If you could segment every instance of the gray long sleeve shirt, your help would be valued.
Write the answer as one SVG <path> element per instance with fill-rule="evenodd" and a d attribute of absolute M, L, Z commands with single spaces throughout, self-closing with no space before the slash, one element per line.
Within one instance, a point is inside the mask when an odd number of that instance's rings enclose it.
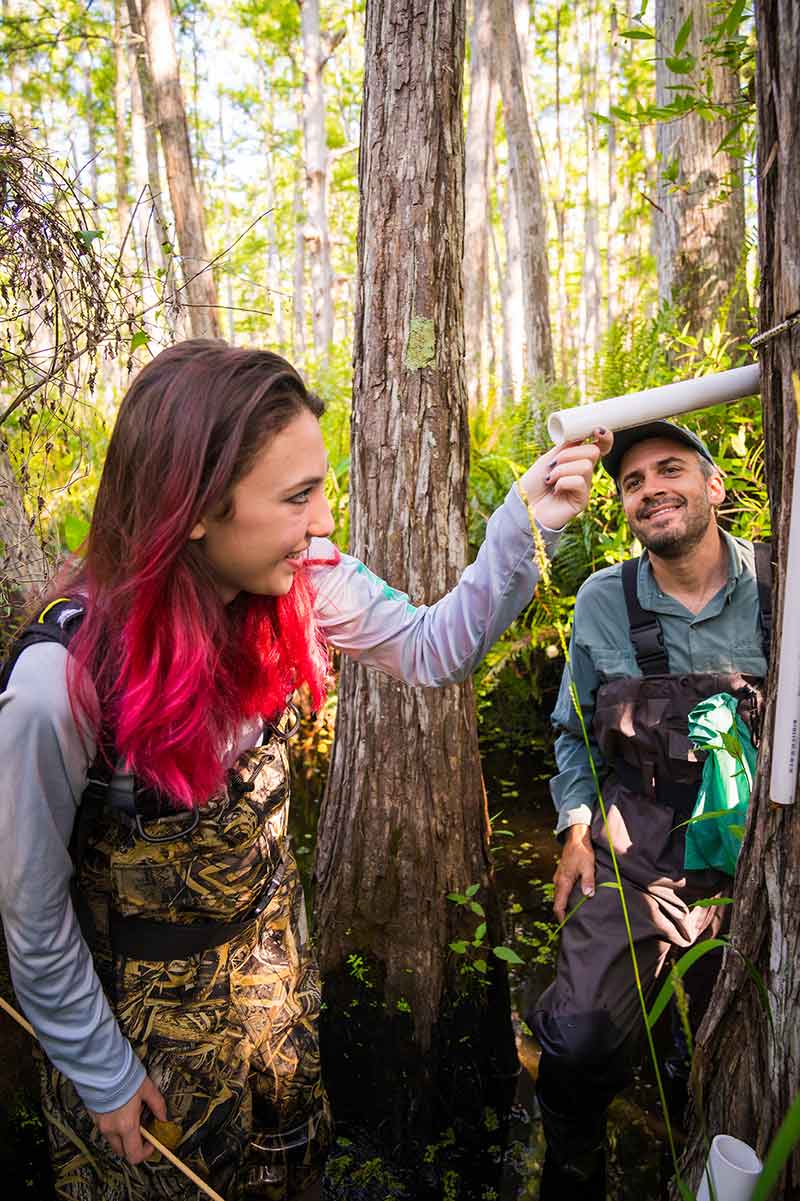
<path fill-rule="evenodd" d="M 49 1058 L 75 1085 L 87 1107 L 101 1113 L 122 1106 L 142 1084 L 144 1068 L 120 1030 L 104 994 L 76 919 L 68 888 L 73 869 L 68 848 L 75 815 L 96 749 L 91 738 L 81 739 L 71 711 L 66 684 L 67 652 L 57 643 L 31 645 L 20 655 L 0 703 L 0 902 L 15 991 Z M 531 597 L 538 578 L 527 511 L 515 490 L 488 522 L 485 544 L 452 591 L 431 606 L 414 606 L 406 596 L 391 589 L 354 558 L 344 554 L 337 563 L 312 567 L 317 619 L 328 641 L 353 657 L 413 685 L 437 686 L 465 679 Z M 230 763 L 259 737 L 260 725 L 243 729 L 237 746 L 230 748 Z M 314 539 L 309 553 L 313 559 L 331 559 L 335 553 L 330 542 Z M 131 792 L 131 777 L 118 772 L 111 782 L 111 794 Z M 543 529 L 545 543 L 552 549 L 558 535 Z"/>
<path fill-rule="evenodd" d="M 555 745 L 558 774 L 550 781 L 551 794 L 557 811 L 557 835 L 573 824 L 591 822 L 596 796 L 589 758 L 568 686 L 574 681 L 595 762 L 601 777 L 604 765 L 598 746 L 590 734 L 598 688 L 612 679 L 641 676 L 629 634 L 629 624 L 622 583 L 621 563 L 595 572 L 578 590 L 567 666 L 563 672 L 560 691 L 551 720 L 559 732 Z M 720 532 L 729 553 L 728 579 L 723 587 L 696 616 L 674 598 L 660 591 L 646 553 L 640 559 L 637 577 L 637 595 L 643 608 L 658 614 L 671 673 L 732 672 L 761 676 L 766 674 L 759 617 L 758 593 L 752 543 Z"/>

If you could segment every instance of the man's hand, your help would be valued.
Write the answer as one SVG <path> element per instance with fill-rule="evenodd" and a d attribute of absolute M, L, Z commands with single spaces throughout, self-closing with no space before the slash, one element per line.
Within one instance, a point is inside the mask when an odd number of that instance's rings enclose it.
<path fill-rule="evenodd" d="M 559 530 L 587 506 L 590 492 L 592 473 L 600 458 L 612 448 L 612 435 L 604 429 L 594 430 L 593 441 L 580 443 L 566 443 L 545 453 L 525 474 L 520 481 L 539 523 L 551 530 Z"/>
<path fill-rule="evenodd" d="M 565 920 L 568 901 L 576 882 L 580 881 L 584 896 L 593 896 L 595 889 L 595 855 L 591 844 L 590 827 L 585 824 L 574 824 L 567 829 L 562 852 L 554 877 L 555 890 L 554 895 L 554 913 L 560 924 Z"/>
<path fill-rule="evenodd" d="M 167 1121 L 167 1113 L 164 1098 L 150 1077 L 147 1076 L 138 1090 L 123 1106 L 105 1113 L 89 1111 L 98 1129 L 104 1136 L 116 1154 L 126 1159 L 133 1166 L 149 1158 L 156 1151 L 152 1144 L 145 1142 L 139 1128 L 142 1121 L 142 1109 L 145 1105 L 159 1121 Z"/>

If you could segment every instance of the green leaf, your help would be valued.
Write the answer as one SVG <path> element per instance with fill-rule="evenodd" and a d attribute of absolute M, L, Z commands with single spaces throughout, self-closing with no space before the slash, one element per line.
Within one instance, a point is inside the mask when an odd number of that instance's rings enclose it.
<path fill-rule="evenodd" d="M 630 28 L 621 32 L 619 36 L 634 40 L 655 40 L 655 35 L 653 31 L 645 27 L 639 28 Z"/>
<path fill-rule="evenodd" d="M 471 898 L 475 896 L 479 889 L 479 884 L 471 884 L 466 890 L 466 897 Z"/>
<path fill-rule="evenodd" d="M 84 541 L 89 531 L 89 523 L 83 518 L 75 514 L 69 513 L 64 521 L 64 540 L 70 552 L 76 552 Z"/>
<path fill-rule="evenodd" d="M 692 964 L 709 952 L 718 948 L 725 948 L 728 944 L 726 940 L 711 938 L 696 944 L 681 956 L 674 966 L 674 973 L 681 979 Z M 665 1009 L 675 990 L 674 981 L 671 975 L 661 989 L 647 1017 L 648 1028 L 652 1029 L 658 1019 Z"/>
<path fill-rule="evenodd" d="M 79 230 L 76 235 L 85 247 L 89 247 L 96 239 L 103 237 L 103 231 L 94 229 L 96 230 Z"/>
<path fill-rule="evenodd" d="M 723 27 L 725 34 L 729 37 L 733 37 L 737 32 L 746 6 L 747 0 L 734 0 L 733 6 L 724 23 Z"/>
<path fill-rule="evenodd" d="M 676 57 L 680 55 L 684 48 L 690 36 L 693 26 L 693 14 L 690 12 L 679 31 L 676 39 L 673 52 Z"/>
<path fill-rule="evenodd" d="M 475 931 L 474 937 L 474 941 L 476 944 L 480 944 L 485 936 L 486 935 L 487 927 L 485 921 L 484 923 L 479 924 Z"/>
<path fill-rule="evenodd" d="M 505 946 L 498 946 L 493 948 L 493 954 L 498 959 L 511 964 L 523 964 L 524 960 L 512 949 Z"/>
<path fill-rule="evenodd" d="M 481 917 L 485 917 L 485 913 L 483 907 L 479 903 L 472 901 L 469 902 L 469 907 L 472 912 Z"/>
<path fill-rule="evenodd" d="M 149 338 L 147 334 L 144 330 L 137 330 L 132 336 L 129 350 L 132 353 L 142 346 L 147 347 L 149 344 Z"/>
<path fill-rule="evenodd" d="M 696 901 L 689 905 L 689 908 L 708 908 L 718 906 L 722 906 L 734 903 L 734 899 L 729 897 L 716 897 L 714 898 L 704 898 Z"/>
<path fill-rule="evenodd" d="M 670 56 L 665 58 L 665 64 L 669 70 L 676 74 L 683 75 L 689 74 L 694 68 L 696 64 L 695 58 L 690 55 L 683 57 L 674 57 Z"/>
<path fill-rule="evenodd" d="M 611 115 L 622 121 L 626 122 L 634 120 L 633 115 L 627 111 L 616 105 L 611 105 L 609 111 Z"/>
<path fill-rule="evenodd" d="M 447 893 L 447 899 L 452 901 L 457 904 L 462 905 L 466 904 L 469 898 L 465 895 L 460 893 Z"/>
<path fill-rule="evenodd" d="M 473 965 L 476 971 L 484 975 L 487 971 L 487 962 L 483 959 L 476 959 Z"/>
<path fill-rule="evenodd" d="M 464 940 L 460 940 L 449 943 L 449 945 L 451 950 L 455 953 L 461 955 L 466 953 L 468 944 Z"/>
<path fill-rule="evenodd" d="M 769 1148 L 761 1174 L 749 1201 L 767 1201 L 793 1149 L 800 1139 L 800 1092 L 798 1092 Z"/>

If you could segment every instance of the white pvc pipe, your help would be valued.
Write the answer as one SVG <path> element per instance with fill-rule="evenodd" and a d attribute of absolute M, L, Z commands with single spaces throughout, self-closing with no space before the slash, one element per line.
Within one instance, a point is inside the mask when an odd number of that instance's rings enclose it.
<path fill-rule="evenodd" d="M 600 426 L 612 431 L 624 429 L 722 403 L 728 403 L 760 392 L 760 368 L 758 363 L 720 373 L 683 381 L 604 400 L 596 403 L 577 406 L 551 414 L 548 420 L 548 432 L 555 443 L 584 439 Z"/>
<path fill-rule="evenodd" d="M 762 1163 L 752 1148 L 743 1141 L 728 1135 L 718 1135 L 713 1139 L 701 1182 L 697 1192 L 697 1201 L 712 1201 L 712 1194 L 709 1183 L 709 1173 L 713 1179 L 715 1201 L 749 1201 L 762 1170 Z"/>
<path fill-rule="evenodd" d="M 795 459 L 786 569 L 775 716 L 772 744 L 770 799 L 781 806 L 794 803 L 800 752 L 800 630 L 796 616 L 790 608 L 797 583 L 800 578 L 800 427 L 799 423 L 795 452 Z M 794 378 L 793 382 L 800 423 L 800 386 Z"/>

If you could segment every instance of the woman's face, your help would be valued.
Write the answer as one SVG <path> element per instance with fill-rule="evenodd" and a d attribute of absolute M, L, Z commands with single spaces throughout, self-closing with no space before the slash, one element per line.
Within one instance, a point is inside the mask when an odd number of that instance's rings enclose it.
<path fill-rule="evenodd" d="M 327 469 L 327 458 L 319 424 L 313 414 L 304 409 L 289 425 L 271 439 L 258 454 L 250 471 L 236 484 L 231 495 L 232 513 L 226 520 L 205 515 L 193 529 L 189 538 L 199 541 L 215 573 L 222 598 L 227 605 L 241 590 L 257 595 L 285 595 L 290 590 L 296 571 L 300 571 L 311 536 L 329 536 L 335 526 L 322 488 Z"/>

